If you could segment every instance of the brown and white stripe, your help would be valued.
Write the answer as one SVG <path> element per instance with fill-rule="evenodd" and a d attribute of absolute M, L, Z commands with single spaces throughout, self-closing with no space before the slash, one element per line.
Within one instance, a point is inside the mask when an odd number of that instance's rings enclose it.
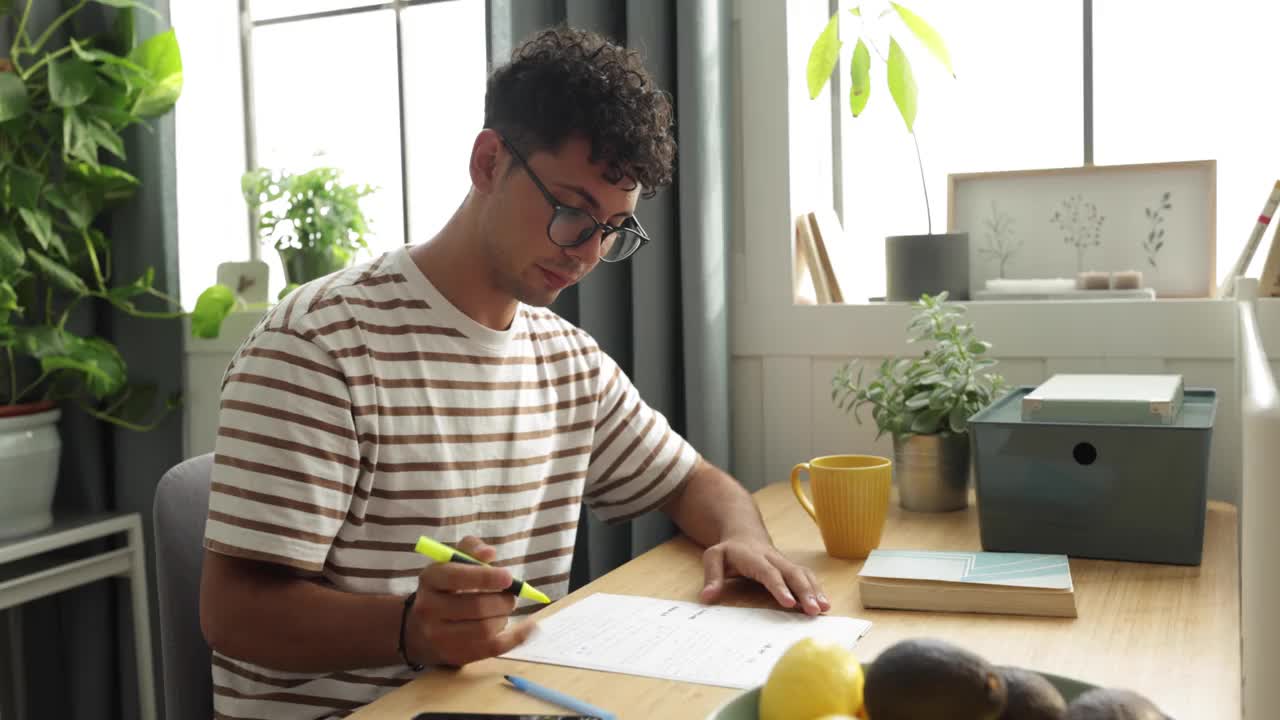
<path fill-rule="evenodd" d="M 627 518 L 662 505 L 693 468 L 698 456 L 638 394 L 626 376 L 589 335 L 546 310 L 521 306 L 510 329 L 498 333 L 467 318 L 432 286 L 403 249 L 297 289 L 263 321 L 239 351 L 225 374 L 206 542 L 212 551 L 291 566 L 349 592 L 407 594 L 427 561 L 412 551 L 419 534 L 451 544 L 470 534 L 496 547 L 498 564 L 555 598 L 566 595 L 580 509 L 584 501 L 606 522 Z M 340 718 L 410 678 L 404 668 L 373 668 L 354 673 L 290 674 L 215 655 L 213 666 L 216 718 Z M 516 616 L 538 609 L 522 600 Z"/>

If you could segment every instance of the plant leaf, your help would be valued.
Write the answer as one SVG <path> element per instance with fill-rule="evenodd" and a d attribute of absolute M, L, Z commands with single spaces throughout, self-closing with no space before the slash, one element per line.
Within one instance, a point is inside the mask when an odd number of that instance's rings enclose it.
<path fill-rule="evenodd" d="M 21 116 L 26 113 L 29 107 L 29 100 L 25 84 L 21 78 L 14 72 L 0 72 L 0 122 L 7 121 Z"/>
<path fill-rule="evenodd" d="M 18 269 L 24 265 L 26 256 L 21 243 L 14 232 L 12 227 L 0 226 L 0 278 L 8 278 L 14 275 Z"/>
<path fill-rule="evenodd" d="M 90 135 L 89 127 L 76 110 L 68 108 L 64 113 L 63 132 L 63 141 L 64 153 L 69 157 L 76 158 L 94 166 L 98 166 L 98 145 Z"/>
<path fill-rule="evenodd" d="M 54 104 L 66 108 L 81 105 L 91 97 L 97 82 L 96 73 L 92 65 L 78 58 L 68 58 L 50 64 L 48 78 L 50 98 Z"/>
<path fill-rule="evenodd" d="M 896 40 L 891 38 L 889 55 L 887 62 L 888 81 L 890 92 L 910 133 L 914 133 L 914 122 L 916 117 L 918 89 L 911 70 L 909 62 Z"/>
<path fill-rule="evenodd" d="M 965 431 L 967 427 L 967 419 L 969 415 L 968 409 L 962 402 L 953 407 L 949 414 L 948 423 L 952 432 L 961 433 Z"/>
<path fill-rule="evenodd" d="M 133 113 L 145 117 L 153 117 L 162 115 L 170 110 L 179 98 L 183 84 L 183 74 L 181 56 L 174 30 L 170 29 L 149 38 L 131 52 L 128 59 L 145 69 L 151 83 L 141 91 L 133 107 Z"/>
<path fill-rule="evenodd" d="M 806 76 L 811 100 L 816 98 L 825 86 L 839 59 L 839 53 L 842 43 L 839 37 L 839 13 L 834 13 L 828 23 L 811 48 L 806 69 Z"/>
<path fill-rule="evenodd" d="M 129 299 L 146 292 L 153 287 L 155 273 L 154 268 L 148 267 L 146 271 L 133 282 L 127 285 L 119 286 L 108 290 L 107 295 L 112 304 L 132 306 Z"/>
<path fill-rule="evenodd" d="M 192 312 L 191 321 L 192 332 L 193 336 L 201 338 L 218 338 L 222 322 L 234 307 L 236 300 L 234 292 L 230 287 L 220 284 L 215 284 L 201 293 Z"/>
<path fill-rule="evenodd" d="M 88 135 L 95 143 L 122 160 L 126 159 L 124 143 L 120 135 L 112 128 L 108 122 L 100 118 L 94 118 L 87 126 Z"/>
<path fill-rule="evenodd" d="M 21 313 L 22 308 L 19 306 L 17 293 L 7 281 L 0 280 L 0 323 L 8 323 L 9 319 L 11 313 L 16 312 Z"/>
<path fill-rule="evenodd" d="M 68 172 L 83 183 L 99 192 L 105 202 L 118 202 L 132 197 L 140 183 L 138 179 L 122 169 L 109 165 L 93 166 L 83 162 L 77 162 L 67 165 Z"/>
<path fill-rule="evenodd" d="M 137 73 L 146 73 L 145 69 L 128 59 L 107 51 L 88 48 L 78 42 L 75 38 L 70 38 L 70 44 L 77 57 L 87 62 L 100 62 L 105 64 L 116 65 L 130 70 Z"/>
<path fill-rule="evenodd" d="M 58 370 L 67 370 L 80 374 L 89 392 L 99 399 L 117 393 L 126 384 L 127 374 L 125 363 L 115 346 L 99 337 L 81 338 L 64 332 L 65 353 L 59 354 L 50 354 L 41 358 L 41 372 L 52 372 Z"/>
<path fill-rule="evenodd" d="M 69 185 L 51 187 L 46 197 L 50 205 L 63 211 L 74 227 L 80 230 L 86 230 L 92 222 L 97 213 L 92 200 L 83 188 Z"/>
<path fill-rule="evenodd" d="M 857 118 L 868 103 L 870 88 L 870 56 L 864 41 L 860 37 L 852 57 L 850 72 L 850 106 L 852 115 Z"/>
<path fill-rule="evenodd" d="M 933 27 L 917 14 L 897 3 L 891 2 L 890 4 L 905 24 L 922 44 L 943 64 L 950 75 L 955 76 L 948 51 L 941 36 Z"/>
<path fill-rule="evenodd" d="M 989 342 L 977 340 L 973 340 L 968 344 L 967 351 L 972 354 L 979 355 L 986 353 L 991 348 L 991 344 Z"/>
<path fill-rule="evenodd" d="M 12 207 L 33 209 L 38 207 L 43 177 L 38 173 L 17 165 L 8 165 L 6 175 L 6 197 Z"/>
<path fill-rule="evenodd" d="M 19 214 L 29 230 L 43 249 L 47 250 L 54 234 L 50 216 L 44 210 L 24 208 L 19 208 Z"/>
<path fill-rule="evenodd" d="M 79 296 L 83 296 L 89 292 L 89 288 L 81 278 L 66 266 L 51 259 L 38 251 L 33 249 L 28 251 L 28 256 L 47 278 L 59 286 Z"/>

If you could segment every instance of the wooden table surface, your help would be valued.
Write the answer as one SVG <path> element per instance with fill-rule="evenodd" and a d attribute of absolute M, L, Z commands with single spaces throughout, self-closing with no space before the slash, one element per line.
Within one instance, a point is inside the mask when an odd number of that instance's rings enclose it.
<path fill-rule="evenodd" d="M 796 503 L 787 484 L 775 484 L 760 490 L 755 497 L 776 544 L 785 554 L 815 569 L 833 606 L 831 614 L 866 618 L 875 624 L 855 648 L 866 663 L 895 641 L 914 636 L 935 636 L 973 650 L 994 663 L 1021 666 L 1102 685 L 1128 687 L 1147 695 L 1173 717 L 1182 720 L 1238 719 L 1241 715 L 1239 581 L 1236 508 L 1212 501 L 1208 506 L 1202 566 L 1194 567 L 1070 559 L 1079 617 L 1073 619 L 870 610 L 861 607 L 856 576 L 862 564 L 826 556 L 817 527 Z M 433 670 L 351 715 L 352 720 L 411 720 L 415 713 L 427 711 L 514 712 L 565 712 L 507 687 L 502 674 L 516 673 L 616 713 L 619 718 L 701 718 L 740 691 L 664 680 L 491 658 L 456 670 Z M 643 595 L 696 602 L 703 580 L 700 549 L 682 536 L 661 545 L 532 616 L 545 617 L 590 594 L 600 592 Z M 900 510 L 894 502 L 880 547 L 899 549 L 980 550 L 976 509 L 940 514 L 911 513 Z M 764 589 L 745 581 L 726 596 L 725 605 L 777 607 Z"/>

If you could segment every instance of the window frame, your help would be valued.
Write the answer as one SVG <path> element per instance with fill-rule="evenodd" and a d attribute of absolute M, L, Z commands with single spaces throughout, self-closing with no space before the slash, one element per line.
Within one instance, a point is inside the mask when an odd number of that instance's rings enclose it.
<path fill-rule="evenodd" d="M 240 19 L 240 60 L 243 115 L 245 134 L 245 168 L 250 169 L 257 168 L 257 141 L 253 75 L 253 36 L 255 30 L 262 27 L 390 10 L 394 12 L 396 39 L 397 108 L 399 126 L 399 154 L 401 193 L 402 197 L 401 220 L 405 243 L 410 239 L 410 203 L 406 108 L 406 76 L 404 60 L 404 29 L 402 15 L 405 10 L 415 7 L 457 1 L 453 0 L 386 0 L 361 2 L 353 0 L 351 7 L 312 12 L 289 14 L 254 20 L 252 12 L 252 0 L 238 0 Z M 261 245 L 257 232 L 258 218 L 255 210 L 248 208 L 246 218 L 249 230 L 249 258 L 253 261 L 261 260 Z"/>

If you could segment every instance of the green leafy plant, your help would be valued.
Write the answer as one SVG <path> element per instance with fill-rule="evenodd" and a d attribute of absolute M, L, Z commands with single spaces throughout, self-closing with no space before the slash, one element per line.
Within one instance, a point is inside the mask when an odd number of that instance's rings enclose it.
<path fill-rule="evenodd" d="M 32 0 L 0 3 L 0 19 L 11 21 L 14 29 L 7 59 L 0 60 L 0 319 L 0 396 L 4 404 L 72 400 L 93 416 L 137 431 L 155 427 L 155 388 L 130 383 L 125 362 L 115 345 L 102 337 L 78 335 L 67 327 L 74 310 L 95 303 L 138 318 L 177 318 L 183 314 L 177 301 L 153 287 L 154 269 L 117 283 L 111 272 L 116 240 L 107 236 L 101 214 L 131 199 L 140 181 L 121 167 L 127 155 L 122 131 L 169 112 L 182 92 L 183 76 L 179 46 L 173 29 L 135 43 L 134 9 L 155 12 L 136 0 L 94 0 L 116 9 L 111 29 L 83 37 L 71 33 L 71 20 L 91 2 L 80 0 L 41 29 L 31 25 Z M 177 405 L 174 397 L 160 405 L 161 416 Z M 50 42 L 64 32 L 72 36 L 56 47 Z"/>
<path fill-rule="evenodd" d="M 919 358 L 886 359 L 880 366 L 875 378 L 864 384 L 862 367 L 855 361 L 847 363 L 833 377 L 832 401 L 845 412 L 852 411 L 861 425 L 860 407 L 868 404 L 878 428 L 877 439 L 887 432 L 901 439 L 914 435 L 966 433 L 968 418 L 989 405 L 1007 387 L 1004 378 L 986 371 L 998 363 L 987 355 L 992 345 L 974 337 L 973 325 L 963 322 L 964 306 L 947 302 L 947 292 L 935 296 L 923 295 L 918 303 L 919 310 L 908 327 L 911 342 L 934 342 Z"/>
<path fill-rule="evenodd" d="M 360 199 L 376 191 L 371 185 L 342 184 L 338 169 L 321 167 L 296 175 L 259 168 L 248 172 L 242 177 L 242 192 L 249 205 L 260 213 L 257 226 L 260 239 L 273 242 L 284 266 L 288 285 L 282 295 L 299 285 L 350 265 L 359 251 L 369 248 L 365 237 L 370 227 L 360 206 Z"/>
<path fill-rule="evenodd" d="M 852 56 L 849 75 L 849 105 L 852 116 L 857 118 L 867 106 L 871 90 L 871 51 L 884 63 L 889 91 L 914 143 L 923 187 L 929 234 L 933 234 L 927 186 L 915 128 L 918 105 L 918 89 L 910 61 L 890 28 L 888 32 L 889 43 L 887 56 L 880 49 L 873 37 L 877 22 L 887 17 L 896 18 L 944 67 L 951 76 L 955 77 L 949 53 L 941 35 L 923 18 L 899 3 L 890 2 L 888 8 L 879 13 L 874 21 L 868 20 L 860 5 L 849 10 L 851 16 L 858 19 L 852 29 L 858 37 Z M 826 26 L 812 45 L 806 67 L 807 84 L 811 99 L 818 97 L 838 64 L 844 36 L 849 37 L 849 25 L 841 26 L 841 12 L 832 14 Z"/>

